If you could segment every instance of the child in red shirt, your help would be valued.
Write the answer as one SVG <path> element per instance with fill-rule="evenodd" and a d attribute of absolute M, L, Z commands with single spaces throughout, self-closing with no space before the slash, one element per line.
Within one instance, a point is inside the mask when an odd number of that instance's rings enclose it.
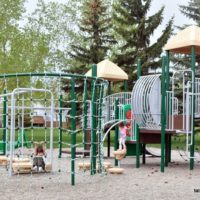
<path fill-rule="evenodd" d="M 126 139 L 127 129 L 128 129 L 126 125 L 125 126 L 123 122 L 122 121 L 119 125 L 119 130 L 120 134 L 119 141 L 119 149 L 121 150 L 123 150 L 121 149 L 126 150 L 126 146 L 125 143 Z"/>

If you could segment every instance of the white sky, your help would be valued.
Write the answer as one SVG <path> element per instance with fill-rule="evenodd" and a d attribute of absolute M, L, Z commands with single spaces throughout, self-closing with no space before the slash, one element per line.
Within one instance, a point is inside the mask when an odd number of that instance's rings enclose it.
<path fill-rule="evenodd" d="M 185 24 L 194 24 L 194 22 L 185 17 L 179 10 L 179 5 L 188 5 L 189 0 L 152 0 L 152 7 L 151 5 L 150 15 L 152 12 L 152 14 L 156 12 L 160 7 L 164 5 L 165 6 L 164 17 L 162 25 L 156 30 L 152 38 L 152 42 L 155 42 L 155 39 L 159 36 L 162 31 L 164 27 L 173 15 L 174 17 L 174 25 L 177 26 L 181 26 Z"/>
<path fill-rule="evenodd" d="M 178 5 L 187 5 L 189 1 L 190 0 L 152 0 L 152 3 L 151 8 L 149 12 L 149 15 L 153 14 L 158 11 L 161 7 L 163 5 L 165 6 L 164 17 L 164 19 L 162 25 L 155 31 L 153 36 L 152 37 L 151 42 L 155 42 L 156 39 L 161 33 L 166 24 L 173 15 L 174 17 L 174 23 L 176 26 L 180 26 L 184 24 L 194 24 L 193 21 L 190 20 L 185 17 L 185 16 L 181 14 L 179 10 Z M 28 12 L 29 12 L 33 11 L 36 6 L 37 0 L 27 0 L 26 7 Z M 64 3 L 68 0 L 51 0 L 53 1 Z M 49 2 L 50 0 L 46 0 L 46 2 Z"/>

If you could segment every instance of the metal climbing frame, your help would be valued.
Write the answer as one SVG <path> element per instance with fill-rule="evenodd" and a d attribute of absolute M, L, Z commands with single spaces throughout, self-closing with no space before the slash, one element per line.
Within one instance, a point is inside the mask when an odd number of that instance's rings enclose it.
<path fill-rule="evenodd" d="M 51 111 L 50 130 L 50 163 L 52 167 L 53 165 L 53 125 L 54 107 L 54 100 L 52 92 L 48 90 L 43 89 L 27 88 L 15 88 L 12 93 L 0 95 L 0 97 L 11 97 L 11 118 L 10 131 L 11 129 L 10 136 L 10 149 L 9 154 L 7 154 L 10 158 L 9 171 L 10 177 L 12 174 L 12 166 L 14 155 L 15 143 L 15 139 L 16 125 L 15 127 L 16 116 L 15 112 L 16 108 L 16 95 L 21 94 L 36 92 L 46 92 L 50 93 L 51 97 L 51 107 L 50 105 Z M 24 106 L 24 102 L 23 100 L 22 111 L 22 118 L 23 120 L 24 116 L 24 109 L 23 104 Z M 24 149 L 23 145 L 24 143 L 23 139 L 24 137 L 22 135 L 22 155 L 23 153 L 23 149 Z M 24 132 L 24 121 L 22 120 L 22 133 Z M 23 99 L 24 101 L 24 98 Z"/>
<path fill-rule="evenodd" d="M 157 107 L 158 109 L 155 116 L 161 115 L 161 121 L 158 116 L 157 120 L 153 117 L 154 111 L 152 113 L 150 108 L 151 102 L 149 96 L 149 92 L 152 88 L 147 86 L 152 84 L 153 80 L 155 79 L 156 75 L 144 77 L 141 77 L 141 62 L 138 58 L 137 71 L 138 75 L 138 79 L 133 89 L 132 94 L 132 106 L 136 123 L 141 127 L 148 128 L 161 129 L 161 172 L 164 172 L 164 166 L 168 164 L 169 160 L 165 160 L 165 142 L 166 124 L 168 128 L 174 128 L 173 120 L 173 116 L 169 115 L 179 114 L 179 103 L 175 97 L 174 99 L 174 93 L 173 88 L 171 93 L 170 89 L 169 66 L 170 62 L 169 59 L 170 55 L 168 49 L 167 56 L 162 56 L 162 79 L 161 92 L 156 91 L 156 95 L 152 98 L 159 101 L 161 100 L 161 110 L 160 110 L 160 105 L 158 102 Z M 194 163 L 195 143 L 194 145 L 195 137 L 195 132 L 194 121 L 195 113 L 198 109 L 195 108 L 195 73 L 196 63 L 195 58 L 196 54 L 195 50 L 195 46 L 191 46 L 191 69 L 192 75 L 191 79 L 192 85 L 190 89 L 192 93 L 191 98 L 192 103 L 191 104 L 191 116 L 188 112 L 190 112 L 190 109 L 187 108 L 187 115 L 192 119 L 186 121 L 191 121 L 190 128 L 191 126 L 191 135 L 190 156 L 190 169 L 192 170 L 194 167 Z M 136 167 L 138 168 L 140 165 L 140 153 L 139 142 L 140 140 L 139 129 L 137 129 L 136 135 Z M 183 113 L 182 117 L 183 123 L 181 129 L 185 127 L 185 116 L 186 108 L 184 108 L 185 102 L 183 104 Z M 183 101 L 186 101 L 186 95 L 184 86 L 183 89 Z M 169 117 L 172 117 L 172 121 L 173 122 L 169 123 L 170 120 Z M 187 106 L 189 105 L 189 100 L 187 100 Z M 159 89 L 161 84 L 158 84 Z M 196 103 L 197 105 L 199 100 L 198 99 Z M 168 155 L 170 159 L 170 152 Z M 160 93 L 162 95 L 160 98 Z M 190 99 L 188 96 L 187 99 Z M 199 86 L 197 89 L 199 90 Z"/>
<path fill-rule="evenodd" d="M 167 121 L 166 128 L 172 130 L 176 130 L 178 135 L 179 133 L 187 135 L 186 136 L 186 147 L 185 145 L 186 154 L 187 158 L 191 159 L 200 160 L 194 155 L 191 156 L 191 152 L 190 150 L 191 148 L 194 144 L 194 119 L 192 116 L 194 115 L 195 118 L 198 118 L 200 115 L 200 79 L 198 78 L 194 78 L 194 72 L 191 70 L 180 70 L 174 72 L 172 78 L 172 91 L 167 91 L 167 118 L 166 116 Z M 175 85 L 177 81 L 177 78 L 179 82 L 182 78 L 182 95 L 177 90 Z M 181 99 L 180 96 L 182 96 L 183 97 Z"/>
<path fill-rule="evenodd" d="M 52 92 L 54 99 L 54 104 L 57 109 L 53 111 L 58 114 L 57 120 L 61 120 L 53 123 L 56 127 L 59 137 L 59 141 L 56 142 L 59 147 L 59 155 L 61 158 L 62 152 L 62 148 L 67 148 L 71 149 L 71 169 L 69 172 L 71 176 L 71 184 L 75 186 L 76 164 L 76 149 L 80 147 L 84 149 L 85 143 L 86 131 L 90 131 L 91 137 L 90 146 L 91 144 L 91 152 L 90 156 L 91 160 L 91 174 L 96 174 L 96 164 L 101 162 L 100 166 L 103 166 L 102 154 L 98 148 L 97 150 L 98 143 L 101 143 L 102 139 L 102 102 L 108 83 L 104 80 L 95 76 L 91 77 L 87 77 L 82 75 L 61 73 L 26 73 L 22 74 L 10 74 L 0 75 L 1 94 L 3 95 L 2 109 L 3 113 L 2 118 L 6 117 L 8 109 L 19 109 L 24 110 L 20 107 L 28 108 L 30 104 L 36 103 L 41 100 L 43 101 L 45 108 L 45 114 L 49 108 L 50 102 L 49 104 L 50 95 L 46 95 L 48 91 Z M 31 95 L 28 96 L 23 101 L 23 97 L 18 98 L 21 92 L 27 95 L 29 94 L 23 92 L 29 88 L 35 88 L 34 90 L 38 91 L 41 86 L 46 92 L 44 97 Z M 18 103 L 13 107 L 13 103 L 9 106 L 10 100 L 9 94 L 15 89 L 23 88 L 23 90 L 16 94 L 15 98 Z M 37 129 L 37 127 L 33 127 L 31 122 L 31 126 L 25 128 L 29 131 L 29 136 L 30 144 L 32 144 L 34 140 L 33 135 L 33 130 Z M 3 121 L 3 130 L 5 138 L 7 129 L 10 124 L 8 118 Z M 82 133 L 83 140 L 79 143 L 75 140 L 78 133 Z M 47 138 L 46 132 L 47 126 L 46 119 L 44 121 L 45 142 Z M 70 135 L 72 140 L 66 141 L 63 136 Z M 31 113 L 35 109 L 31 106 L 28 114 L 32 116 Z M 68 112 L 64 119 L 64 112 L 66 108 Z M 66 120 L 67 124 L 63 125 L 63 120 Z M 12 119 L 12 127 L 14 123 L 14 116 Z M 68 88 L 64 90 L 60 89 L 64 86 L 64 87 Z M 6 138 L 4 141 L 6 147 Z M 91 89 L 87 88 L 92 85 Z M 25 85 L 28 88 L 24 88 Z M 15 110 L 11 111 L 15 112 Z M 9 117 L 13 115 L 13 113 Z"/>
<path fill-rule="evenodd" d="M 196 92 L 195 101 L 195 113 L 194 113 L 196 118 L 200 118 L 200 97 L 199 92 L 200 94 L 200 78 L 195 78 L 195 94 Z"/>
<path fill-rule="evenodd" d="M 167 92 L 166 111 L 167 109 L 166 116 L 167 123 L 166 124 L 166 128 L 170 130 L 177 130 L 177 129 L 183 132 L 186 131 L 186 111 L 187 103 L 186 101 L 187 93 L 190 92 L 194 93 L 195 89 L 198 89 L 198 84 L 195 84 L 195 88 L 193 84 L 188 83 L 195 79 L 192 70 L 187 69 L 189 70 L 182 70 L 174 71 L 171 79 L 172 85 L 172 90 Z M 176 88 L 175 84 L 179 83 L 179 86 L 181 83 L 181 78 L 182 80 L 182 92 L 178 92 Z M 179 122 L 180 125 L 181 122 L 181 127 L 179 126 L 180 127 L 175 126 L 175 122 L 176 118 Z M 191 127 L 191 122 L 190 125 Z"/>
<path fill-rule="evenodd" d="M 195 84 L 192 84 L 194 83 L 190 81 L 187 83 L 186 102 L 186 113 L 185 111 L 186 119 L 186 154 L 189 159 L 193 158 L 197 161 L 199 161 L 200 160 L 199 156 L 193 155 L 195 156 L 191 156 L 190 153 L 190 149 L 193 144 L 194 146 L 194 133 L 193 129 L 194 123 L 194 118 L 190 117 L 194 114 L 195 118 L 199 118 L 200 114 L 200 80 L 199 78 L 195 78 Z M 195 89 L 196 90 L 191 90 L 191 89 L 194 85 Z M 194 106 L 195 103 L 195 110 L 192 109 Z M 195 102 L 194 100 L 195 98 Z"/>
<path fill-rule="evenodd" d="M 174 118 L 177 114 L 178 116 L 178 110 L 179 106 L 178 104 L 179 102 L 177 97 L 174 97 L 174 95 L 172 91 L 167 91 L 166 94 L 166 100 L 167 98 L 166 105 L 166 109 L 168 112 L 166 114 L 166 125 L 167 129 L 172 130 L 174 130 Z"/>

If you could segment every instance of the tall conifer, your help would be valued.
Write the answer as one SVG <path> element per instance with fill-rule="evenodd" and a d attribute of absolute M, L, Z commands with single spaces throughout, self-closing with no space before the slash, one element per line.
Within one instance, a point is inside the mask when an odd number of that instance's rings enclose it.
<path fill-rule="evenodd" d="M 81 13 L 81 18 L 78 25 L 79 31 L 78 39 L 77 43 L 72 44 L 71 47 L 72 51 L 70 53 L 71 57 L 75 60 L 76 65 L 78 65 L 78 68 L 73 68 L 75 67 L 70 68 L 70 71 L 77 71 L 85 70 L 84 68 L 80 68 L 80 66 L 85 66 L 89 64 L 90 68 L 92 63 L 97 63 L 103 60 L 107 54 L 108 49 L 110 44 L 114 42 L 112 38 L 110 33 L 111 25 L 111 19 L 108 13 L 107 7 L 104 0 L 87 0 L 83 2 Z"/>
<path fill-rule="evenodd" d="M 200 0 L 190 0 L 188 3 L 188 5 L 180 5 L 180 10 L 184 15 L 190 19 L 194 20 L 199 27 L 200 25 Z"/>
<path fill-rule="evenodd" d="M 151 44 L 150 40 L 153 35 L 155 31 L 162 22 L 163 18 L 164 7 L 162 7 L 154 14 L 150 16 L 148 14 L 152 1 L 153 0 L 118 0 L 113 6 L 113 13 L 114 33 L 118 44 L 115 48 L 114 53 L 114 59 L 117 64 L 121 67 L 122 66 L 126 72 L 131 76 L 129 78 L 131 82 L 133 78 L 133 66 L 136 62 L 137 58 L 141 58 L 143 71 L 144 73 L 147 72 L 149 67 L 157 68 L 160 64 L 160 60 L 159 58 L 162 52 L 162 48 L 169 38 L 172 30 L 173 19 L 170 19 L 162 33 L 157 39 L 155 43 Z"/>

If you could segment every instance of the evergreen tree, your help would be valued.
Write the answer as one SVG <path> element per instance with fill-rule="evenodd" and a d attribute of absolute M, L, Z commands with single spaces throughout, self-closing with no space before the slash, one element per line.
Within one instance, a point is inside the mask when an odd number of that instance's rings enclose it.
<path fill-rule="evenodd" d="M 200 25 L 200 0 L 190 0 L 188 3 L 188 5 L 180 5 L 180 10 L 184 15 L 190 19 L 194 20 L 199 27 Z"/>
<path fill-rule="evenodd" d="M 200 0 L 190 0 L 188 3 L 188 5 L 180 5 L 180 9 L 181 13 L 183 13 L 187 18 L 191 19 L 195 22 L 197 26 L 200 26 Z M 183 56 L 180 60 L 178 56 L 175 56 L 177 62 L 181 63 L 181 64 L 187 68 L 190 66 L 191 62 L 191 57 L 188 55 L 184 55 L 184 59 L 183 60 Z M 198 63 L 198 67 L 200 65 L 200 56 L 198 55 L 196 55 L 196 62 Z M 199 76 L 200 76 L 200 69 L 198 68 L 196 70 L 196 75 Z M 185 24 L 182 28 L 182 29 L 186 27 L 186 25 Z"/>
<path fill-rule="evenodd" d="M 70 68 L 70 71 L 77 72 L 84 72 L 88 71 L 82 66 L 91 66 L 92 63 L 97 63 L 103 60 L 107 54 L 110 44 L 115 43 L 110 33 L 111 27 L 111 18 L 108 13 L 106 2 L 103 0 L 87 0 L 83 2 L 81 12 L 80 20 L 78 26 L 79 31 L 77 37 L 76 43 L 71 45 L 71 50 L 70 55 L 74 62 L 71 62 L 79 67 L 74 67 Z"/>
<path fill-rule="evenodd" d="M 159 11 L 152 16 L 148 16 L 148 12 L 150 8 L 152 0 L 118 0 L 113 6 L 113 17 L 114 29 L 115 37 L 118 43 L 113 51 L 113 57 L 115 62 L 127 72 L 130 75 L 129 80 L 131 83 L 133 79 L 133 66 L 136 62 L 137 58 L 141 58 L 142 64 L 143 72 L 146 73 L 149 67 L 157 68 L 161 66 L 160 60 L 159 58 L 162 51 L 163 46 L 167 41 L 172 32 L 173 18 L 168 23 L 160 36 L 154 44 L 150 44 L 150 39 L 154 32 L 162 22 L 163 16 L 164 7 L 161 7 Z"/>

